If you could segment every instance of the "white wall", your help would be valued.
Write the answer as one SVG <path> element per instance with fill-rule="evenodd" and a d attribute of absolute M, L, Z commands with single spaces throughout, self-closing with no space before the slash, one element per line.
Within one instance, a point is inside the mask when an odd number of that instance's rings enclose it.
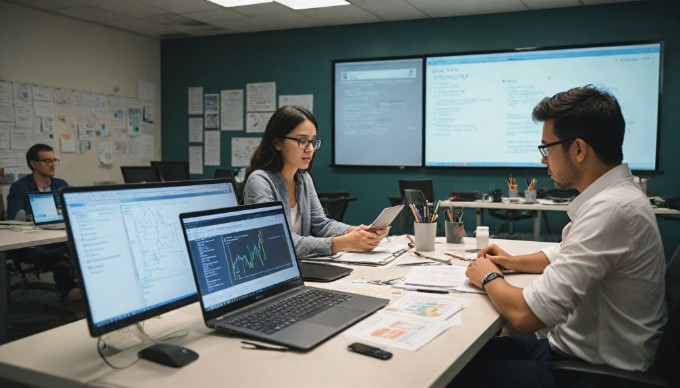
<path fill-rule="evenodd" d="M 128 97 L 137 97 L 139 81 L 155 83 L 154 105 L 155 109 L 155 152 L 146 160 L 160 160 L 161 129 L 160 82 L 160 40 L 89 23 L 20 6 L 0 0 L 0 79 L 46 86 Z M 122 181 L 120 165 L 145 164 L 141 162 L 115 161 L 112 167 L 99 167 L 96 148 L 83 155 L 76 153 L 57 153 L 62 162 L 57 168 L 57 177 L 65 179 L 72 185 L 90 185 L 97 181 Z"/>

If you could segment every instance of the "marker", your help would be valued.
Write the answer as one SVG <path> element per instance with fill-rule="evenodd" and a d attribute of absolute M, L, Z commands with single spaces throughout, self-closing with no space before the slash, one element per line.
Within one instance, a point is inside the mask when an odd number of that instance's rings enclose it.
<path fill-rule="evenodd" d="M 471 261 L 475 259 L 468 258 L 452 253 L 445 252 L 445 255 L 458 259 L 466 261 Z"/>
<path fill-rule="evenodd" d="M 405 289 L 406 290 L 413 291 L 430 293 L 447 294 L 449 293 L 449 290 L 445 289 L 435 288 L 421 288 L 412 286 L 404 285 L 392 285 L 393 288 Z"/>

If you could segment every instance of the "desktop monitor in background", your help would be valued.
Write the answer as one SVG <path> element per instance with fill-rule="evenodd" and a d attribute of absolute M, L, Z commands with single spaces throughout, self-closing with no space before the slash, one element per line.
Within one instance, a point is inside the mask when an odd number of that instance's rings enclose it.
<path fill-rule="evenodd" d="M 150 166 L 121 166 L 121 172 L 125 183 L 140 183 L 161 182 L 157 172 L 155 168 Z"/>
<path fill-rule="evenodd" d="M 190 180 L 189 167 L 188 162 L 180 161 L 151 161 L 151 166 L 156 169 L 158 175 L 162 181 L 175 181 Z"/>
<path fill-rule="evenodd" d="M 196 289 L 179 219 L 179 213 L 233 206 L 237 204 L 232 182 L 227 179 L 217 179 L 130 185 L 75 187 L 65 188 L 61 193 L 68 235 L 87 312 L 87 319 L 90 335 L 97 337 L 186 305 L 196 301 Z"/>

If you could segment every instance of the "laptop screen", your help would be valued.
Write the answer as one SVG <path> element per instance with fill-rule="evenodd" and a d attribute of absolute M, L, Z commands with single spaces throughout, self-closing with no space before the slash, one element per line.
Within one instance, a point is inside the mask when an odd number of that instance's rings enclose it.
<path fill-rule="evenodd" d="M 74 188 L 62 190 L 67 225 L 80 275 L 88 310 L 88 322 L 92 336 L 97 336 L 190 303 L 196 301 L 196 288 L 179 220 L 179 213 L 236 205 L 237 201 L 231 181 L 226 179 Z"/>
<path fill-rule="evenodd" d="M 279 202 L 215 210 L 195 215 L 182 215 L 182 221 L 195 273 L 203 308 L 206 313 L 227 305 L 240 305 L 266 295 L 268 291 L 291 284 L 302 284 L 294 248 L 282 206 Z"/>
<path fill-rule="evenodd" d="M 36 225 L 40 225 L 48 223 L 59 223 L 63 222 L 63 218 L 61 202 L 58 192 L 28 192 L 28 197 L 34 222 Z"/>

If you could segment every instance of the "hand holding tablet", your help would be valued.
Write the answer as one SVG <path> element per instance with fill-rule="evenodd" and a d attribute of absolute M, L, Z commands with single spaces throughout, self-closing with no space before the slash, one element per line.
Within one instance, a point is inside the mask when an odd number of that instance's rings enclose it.
<path fill-rule="evenodd" d="M 401 211 L 405 205 L 397 205 L 397 206 L 385 208 L 378 216 L 369 226 L 369 230 L 378 230 L 386 228 L 391 224 L 396 217 Z"/>

